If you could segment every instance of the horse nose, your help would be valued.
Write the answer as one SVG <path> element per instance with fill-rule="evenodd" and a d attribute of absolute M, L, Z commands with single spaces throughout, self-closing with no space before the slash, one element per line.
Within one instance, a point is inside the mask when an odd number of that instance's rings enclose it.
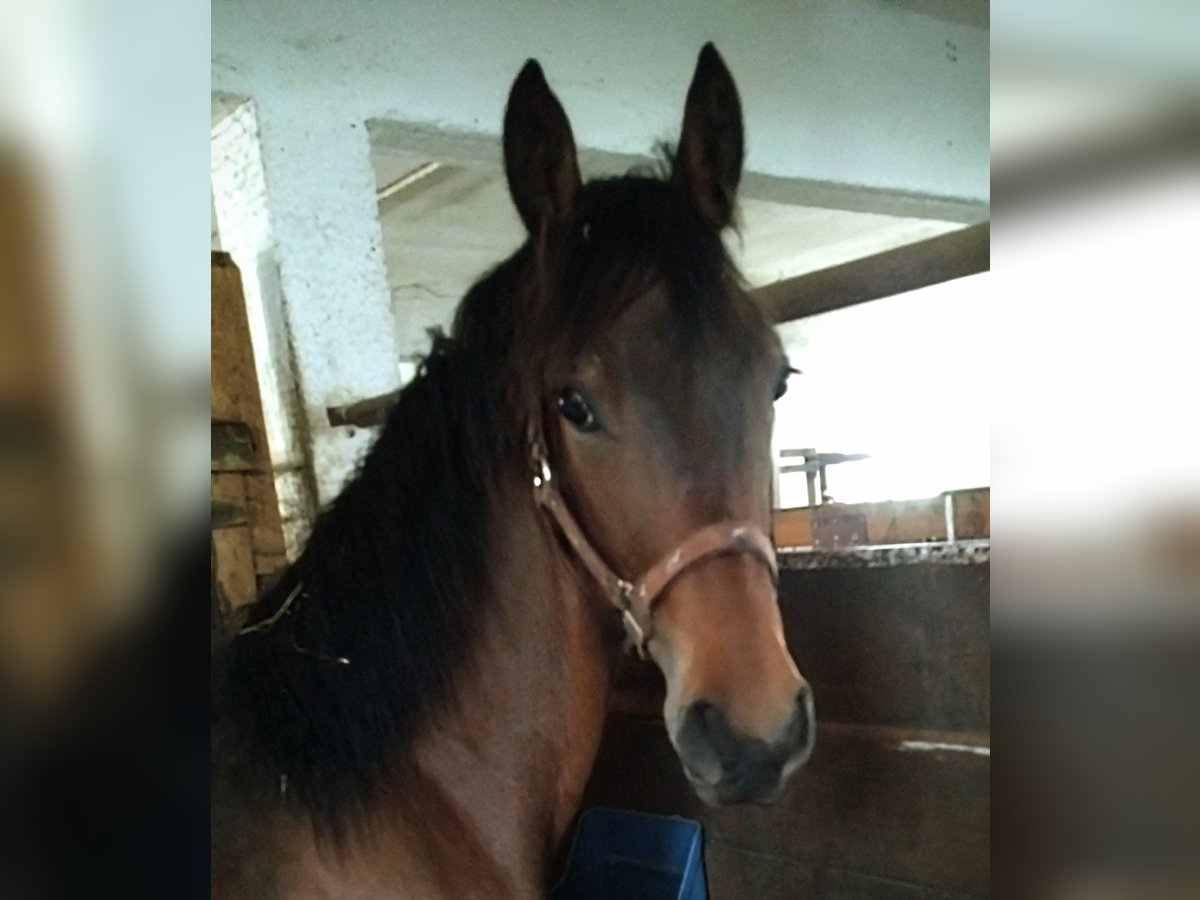
<path fill-rule="evenodd" d="M 772 799 L 782 785 L 785 765 L 807 747 L 811 734 L 811 695 L 797 698 L 794 712 L 784 734 L 773 742 L 738 734 L 720 707 L 707 700 L 696 701 L 687 709 L 677 736 L 677 746 L 689 776 L 703 789 L 702 796 L 711 797 L 720 803 L 763 802 Z"/>

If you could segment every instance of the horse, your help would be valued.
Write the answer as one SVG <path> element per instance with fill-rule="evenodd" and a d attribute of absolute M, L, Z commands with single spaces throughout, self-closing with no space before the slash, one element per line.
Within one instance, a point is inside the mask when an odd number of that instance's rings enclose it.
<path fill-rule="evenodd" d="M 780 342 L 736 271 L 721 234 L 734 225 L 744 152 L 741 103 L 733 78 L 712 44 L 703 47 L 686 97 L 681 136 L 656 169 L 582 182 L 570 122 L 536 60 L 528 60 L 512 84 L 503 123 L 503 169 L 528 239 L 466 292 L 448 334 L 436 331 L 416 377 L 399 393 L 371 450 L 339 496 L 318 516 L 304 550 L 214 659 L 212 881 L 214 897 L 543 897 L 553 855 L 577 811 L 600 742 L 610 681 L 623 651 L 636 650 L 661 668 L 667 688 L 663 714 L 669 738 L 696 793 L 711 804 L 770 802 L 811 753 L 814 733 L 813 696 L 786 648 L 776 595 L 777 565 L 769 534 L 773 403 L 786 389 L 790 368 Z"/>

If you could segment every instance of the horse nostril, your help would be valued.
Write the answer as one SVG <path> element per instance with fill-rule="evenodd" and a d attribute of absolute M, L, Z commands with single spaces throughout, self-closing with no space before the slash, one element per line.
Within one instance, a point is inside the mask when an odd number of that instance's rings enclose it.
<path fill-rule="evenodd" d="M 796 703 L 807 715 L 808 709 L 812 703 L 812 692 L 811 687 L 807 684 L 803 684 L 799 689 L 796 696 Z"/>
<path fill-rule="evenodd" d="M 685 715 L 679 735 L 680 742 L 690 752 L 697 764 L 714 766 L 724 771 L 738 759 L 741 750 L 740 743 L 721 708 L 706 700 L 699 700 L 691 704 Z"/>
<path fill-rule="evenodd" d="M 740 753 L 740 743 L 734 734 L 724 713 L 715 705 L 706 701 L 700 701 L 695 704 L 696 712 L 702 726 L 702 732 L 724 768 Z"/>
<path fill-rule="evenodd" d="M 793 728 L 793 745 L 798 748 L 805 747 L 810 741 L 814 725 L 812 709 L 812 692 L 810 687 L 806 684 L 799 689 L 796 699 L 796 712 Z"/>

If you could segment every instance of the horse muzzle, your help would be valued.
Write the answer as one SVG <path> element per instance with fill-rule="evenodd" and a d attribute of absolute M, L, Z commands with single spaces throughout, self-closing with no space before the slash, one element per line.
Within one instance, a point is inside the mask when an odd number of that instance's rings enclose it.
<path fill-rule="evenodd" d="M 718 704 L 705 700 L 696 700 L 685 710 L 673 741 L 689 780 L 700 798 L 711 805 L 724 805 L 744 803 L 768 804 L 777 799 L 791 775 L 805 763 L 812 751 L 815 734 L 815 719 L 811 689 L 805 684 L 797 695 L 793 711 L 778 737 L 770 741 L 738 733 Z"/>

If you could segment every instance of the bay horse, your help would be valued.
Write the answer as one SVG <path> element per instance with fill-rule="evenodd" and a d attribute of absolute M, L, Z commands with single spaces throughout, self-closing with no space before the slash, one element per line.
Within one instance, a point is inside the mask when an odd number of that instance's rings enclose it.
<path fill-rule="evenodd" d="M 745 289 L 721 239 L 733 220 L 743 158 L 742 110 L 733 78 L 711 43 L 702 49 L 687 97 L 680 140 L 660 171 L 582 183 L 569 121 L 535 61 L 527 62 L 512 86 L 504 118 L 503 148 L 508 187 L 529 239 L 466 293 L 448 336 L 437 333 L 416 378 L 401 391 L 375 444 L 339 497 L 319 516 L 304 551 L 219 654 L 214 666 L 212 877 L 214 897 L 531 897 L 544 895 L 550 858 L 575 814 L 600 741 L 609 681 L 624 638 L 659 666 L 667 684 L 664 723 L 688 777 L 703 800 L 714 804 L 769 801 L 812 751 L 813 697 L 786 649 L 776 595 L 776 559 L 769 539 L 772 407 L 790 371 L 779 340 Z"/>

